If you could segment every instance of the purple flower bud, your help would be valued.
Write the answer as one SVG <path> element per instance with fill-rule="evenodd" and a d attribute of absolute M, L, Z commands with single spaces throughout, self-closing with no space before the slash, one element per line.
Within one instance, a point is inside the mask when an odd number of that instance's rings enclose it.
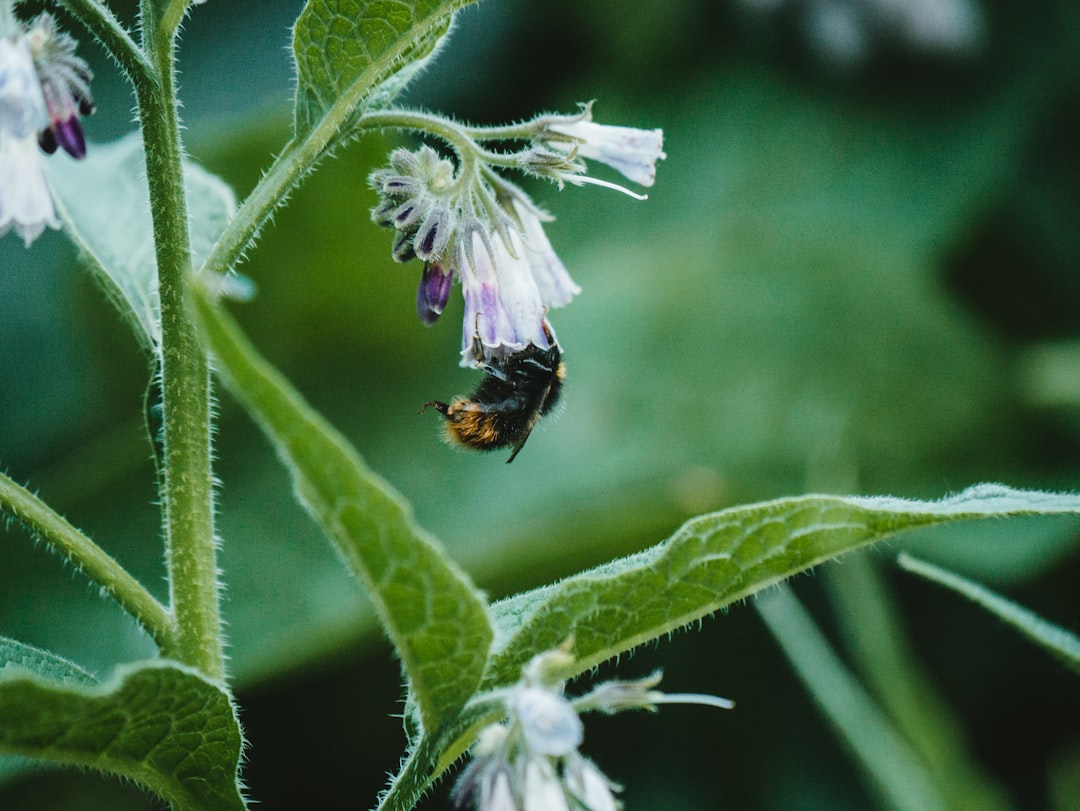
<path fill-rule="evenodd" d="M 39 133 L 38 138 L 38 144 L 40 149 L 47 154 L 51 155 L 56 151 L 59 146 L 52 128 L 46 128 Z"/>
<path fill-rule="evenodd" d="M 86 145 L 82 128 L 77 117 L 73 115 L 66 120 L 55 120 L 50 128 L 56 142 L 72 157 L 76 159 L 83 159 L 86 154 Z"/>
<path fill-rule="evenodd" d="M 449 298 L 452 284 L 452 274 L 437 262 L 426 265 L 418 288 L 416 305 L 419 318 L 427 326 L 433 325 L 443 311 Z"/>
<path fill-rule="evenodd" d="M 415 250 L 418 257 L 426 262 L 436 262 L 441 258 L 450 238 L 451 228 L 451 216 L 449 210 L 444 206 L 440 206 L 433 209 L 417 230 L 415 242 Z"/>
<path fill-rule="evenodd" d="M 410 232 L 403 232 L 398 235 L 392 250 L 392 257 L 396 262 L 403 263 L 407 262 L 416 257 L 413 242 L 413 234 Z"/>
<path fill-rule="evenodd" d="M 401 198 L 407 198 L 416 196 L 424 191 L 423 187 L 416 179 L 398 176 L 390 176 L 383 181 L 380 185 L 382 193 L 390 197 Z"/>
<path fill-rule="evenodd" d="M 398 202 L 391 200 L 383 200 L 377 207 L 372 210 L 371 215 L 372 220 L 380 226 L 393 227 L 393 217 L 398 207 Z"/>
<path fill-rule="evenodd" d="M 412 230 L 411 227 L 422 217 L 424 213 L 418 200 L 414 199 L 405 202 L 393 213 L 393 223 L 395 228 L 399 230 Z"/>

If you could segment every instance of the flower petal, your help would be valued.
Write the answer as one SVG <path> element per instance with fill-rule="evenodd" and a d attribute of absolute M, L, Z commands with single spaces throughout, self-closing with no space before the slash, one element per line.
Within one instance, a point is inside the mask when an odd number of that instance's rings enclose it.
<path fill-rule="evenodd" d="M 569 811 L 569 805 L 561 784 L 549 762 L 542 758 L 531 758 L 525 766 L 523 791 L 524 811 Z"/>
<path fill-rule="evenodd" d="M 457 264 L 465 301 L 463 332 L 462 366 L 477 367 L 492 356 L 514 354 L 533 344 L 546 350 L 550 345 L 545 329 L 544 306 L 523 249 L 519 250 L 517 257 L 512 256 L 499 235 L 486 236 L 478 230 L 473 232 L 462 249 L 464 256 Z"/>
<path fill-rule="evenodd" d="M 518 689 L 512 703 L 512 708 L 522 729 L 527 744 L 533 752 L 551 756 L 564 756 L 576 751 L 583 741 L 584 729 L 580 718 L 570 702 L 560 694 L 544 688 L 525 686 Z"/>
<path fill-rule="evenodd" d="M 49 125 L 49 119 L 41 84 L 35 69 L 30 49 L 25 37 L 12 38 L 0 36 L 0 128 L 19 138 L 38 133 Z"/>
<path fill-rule="evenodd" d="M 524 249 L 544 307 L 560 307 L 569 304 L 573 297 L 582 291 L 574 281 L 554 250 L 544 231 L 543 224 L 537 212 L 521 201 L 513 200 L 513 206 L 522 224 Z"/>
<path fill-rule="evenodd" d="M 416 306 L 419 319 L 427 326 L 434 324 L 443 311 L 449 298 L 452 285 L 452 276 L 450 271 L 437 263 L 430 263 L 425 266 L 418 289 Z"/>
<path fill-rule="evenodd" d="M 60 229 L 60 223 L 56 216 L 53 200 L 46 181 L 35 134 L 17 138 L 0 129 L 0 235 L 14 228 L 28 246 L 40 235 L 46 226 L 55 229 Z"/>
<path fill-rule="evenodd" d="M 630 180 L 643 186 L 652 186 L 655 180 L 655 162 L 666 157 L 663 151 L 663 133 L 661 129 L 648 130 L 599 124 L 586 120 L 579 120 L 574 122 L 554 125 L 552 130 L 579 139 L 577 156 L 598 161 L 614 168 Z"/>

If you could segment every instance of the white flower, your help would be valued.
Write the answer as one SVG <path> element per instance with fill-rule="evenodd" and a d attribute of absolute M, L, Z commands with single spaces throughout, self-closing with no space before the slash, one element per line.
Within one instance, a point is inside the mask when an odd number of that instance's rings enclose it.
<path fill-rule="evenodd" d="M 509 774 L 501 770 L 494 773 L 493 778 L 482 786 L 479 807 L 482 811 L 518 811 Z"/>
<path fill-rule="evenodd" d="M 550 762 L 545 758 L 534 758 L 527 760 L 524 771 L 523 790 L 524 811 L 569 811 L 569 804 L 561 782 Z"/>
<path fill-rule="evenodd" d="M 525 253 L 535 282 L 539 290 L 542 302 L 545 307 L 561 307 L 569 304 L 573 297 L 582 291 L 574 281 L 554 250 L 544 231 L 540 213 L 522 199 L 514 199 L 511 204 L 522 226 L 522 235 Z"/>
<path fill-rule="evenodd" d="M 576 751 L 583 741 L 584 734 L 583 725 L 573 705 L 561 694 L 540 687 L 522 686 L 517 689 L 510 703 L 524 734 L 525 740 L 532 751 L 549 756 L 564 756 Z"/>
<path fill-rule="evenodd" d="M 613 783 L 589 760 L 583 757 L 575 757 L 566 770 L 566 785 L 571 794 L 590 811 L 618 811 L 619 805 L 614 796 L 614 792 L 619 790 L 619 786 Z"/>
<path fill-rule="evenodd" d="M 27 248 L 41 234 L 46 226 L 57 230 L 60 226 L 44 173 L 36 135 L 18 137 L 0 129 L 0 237 L 13 229 L 22 237 Z"/>
<path fill-rule="evenodd" d="M 601 162 L 617 170 L 628 179 L 649 188 L 655 182 L 656 162 L 666 157 L 663 151 L 663 132 L 659 129 L 648 130 L 617 126 L 597 124 L 589 120 L 589 110 L 579 120 L 551 124 L 549 130 L 577 141 L 577 156 Z"/>
<path fill-rule="evenodd" d="M 0 35 L 0 236 L 14 229 L 28 247 L 46 227 L 58 228 L 59 224 L 44 174 L 38 147 L 38 133 L 48 126 L 49 120 L 41 84 L 35 71 L 30 46 L 21 32 L 18 36 Z"/>
<path fill-rule="evenodd" d="M 50 124 L 41 83 L 35 70 L 29 44 L 24 36 L 6 36 L 0 36 L 0 130 L 20 138 L 32 135 L 36 140 L 37 134 Z"/>
<path fill-rule="evenodd" d="M 499 234 L 487 235 L 476 229 L 468 235 L 464 245 L 460 246 L 453 268 L 461 280 L 465 303 L 461 366 L 477 367 L 493 357 L 513 354 L 521 351 L 531 344 L 545 350 L 552 345 L 547 335 L 553 335 L 544 318 L 545 309 L 528 261 L 520 244 L 516 246 L 517 256 L 511 255 Z"/>
<path fill-rule="evenodd" d="M 28 247 L 47 227 L 59 229 L 60 225 L 45 177 L 39 147 L 51 152 L 59 145 L 75 157 L 85 156 L 85 143 L 77 115 L 92 110 L 88 85 L 90 74 L 85 62 L 75 55 L 75 40 L 57 31 L 53 17 L 41 14 L 28 32 L 15 18 L 9 0 L 0 0 L 0 237 L 14 228 Z"/>

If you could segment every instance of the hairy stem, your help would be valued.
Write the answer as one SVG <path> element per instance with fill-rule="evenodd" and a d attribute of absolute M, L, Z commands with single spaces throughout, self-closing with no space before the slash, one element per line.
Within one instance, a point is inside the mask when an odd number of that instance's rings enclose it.
<path fill-rule="evenodd" d="M 301 140 L 293 140 L 286 144 L 273 163 L 244 201 L 236 215 L 228 224 L 203 266 L 204 271 L 223 273 L 235 267 L 273 213 L 286 200 L 288 195 L 313 168 L 337 139 L 338 134 L 331 124 L 325 122 L 312 130 Z M 462 127 L 440 116 L 416 111 L 390 109 L 366 113 L 359 118 L 354 127 L 355 131 L 387 129 L 409 129 L 430 133 L 452 145 L 464 159 L 477 149 Z"/>
<path fill-rule="evenodd" d="M 224 672 L 214 514 L 211 438 L 211 394 L 208 362 L 185 308 L 185 291 L 192 269 L 174 75 L 175 27 L 157 28 L 153 16 L 143 12 L 144 42 L 157 76 L 157 82 L 135 82 L 143 132 L 159 282 L 162 328 L 160 357 L 164 424 L 164 454 L 162 500 L 171 603 L 178 628 L 175 649 L 162 652 L 200 670 L 211 678 L 222 679 Z"/>
<path fill-rule="evenodd" d="M 9 513 L 30 531 L 67 558 L 141 624 L 161 649 L 171 646 L 176 631 L 172 618 L 163 606 L 129 573 L 113 558 L 36 496 L 0 472 L 0 509 Z"/>
<path fill-rule="evenodd" d="M 147 80 L 152 76 L 152 68 L 142 50 L 109 8 L 97 0 L 59 0 L 60 4 L 70 13 L 77 18 L 115 60 L 132 81 Z"/>

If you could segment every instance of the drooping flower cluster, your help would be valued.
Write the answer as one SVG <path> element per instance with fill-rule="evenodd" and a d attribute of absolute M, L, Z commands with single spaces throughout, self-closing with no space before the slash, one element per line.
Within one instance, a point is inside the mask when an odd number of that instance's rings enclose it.
<path fill-rule="evenodd" d="M 397 232 L 391 255 L 401 263 L 415 258 L 425 263 L 415 304 L 422 323 L 434 324 L 446 306 L 455 280 L 461 283 L 465 304 L 462 338 L 462 366 L 491 369 L 493 363 L 534 346 L 545 350 L 558 341 L 546 315 L 550 309 L 567 305 L 580 290 L 551 246 L 542 224 L 552 218 L 534 204 L 523 190 L 495 171 L 495 166 L 513 168 L 560 183 L 615 185 L 585 177 L 584 157 L 608 164 L 633 181 L 648 186 L 655 178 L 655 162 L 663 157 L 661 132 L 600 125 L 591 121 L 591 108 L 571 116 L 542 116 L 526 124 L 499 130 L 452 128 L 457 164 L 425 145 L 414 151 L 399 149 L 391 153 L 389 166 L 373 173 L 369 181 L 381 198 L 371 218 Z M 519 152 L 497 153 L 486 150 L 481 141 L 527 140 L 528 145 Z"/>
<path fill-rule="evenodd" d="M 57 29 L 54 18 L 46 13 L 39 15 L 28 27 L 15 18 L 10 0 L 0 0 L 0 237 L 14 228 L 28 247 L 46 227 L 60 228 L 54 205 L 44 174 L 40 150 L 51 154 L 59 147 L 78 160 L 86 155 L 86 145 L 79 118 L 94 111 L 89 86 L 91 73 L 85 61 L 75 54 L 76 41 Z"/>
<path fill-rule="evenodd" d="M 569 653 L 561 649 L 536 656 L 523 671 L 522 680 L 505 694 L 506 721 L 482 729 L 472 753 L 473 759 L 450 794 L 453 807 L 459 811 L 470 806 L 480 811 L 615 811 L 622 806 L 615 796 L 620 789 L 593 762 L 578 751 L 584 739 L 584 728 L 579 713 L 590 709 L 611 714 L 626 709 L 655 710 L 659 703 L 695 703 L 728 709 L 734 705 L 726 699 L 705 695 L 670 695 L 655 690 L 660 674 L 636 681 L 613 681 L 599 685 L 593 692 L 572 700 L 563 695 L 563 684 L 555 675 L 573 662 Z"/>

